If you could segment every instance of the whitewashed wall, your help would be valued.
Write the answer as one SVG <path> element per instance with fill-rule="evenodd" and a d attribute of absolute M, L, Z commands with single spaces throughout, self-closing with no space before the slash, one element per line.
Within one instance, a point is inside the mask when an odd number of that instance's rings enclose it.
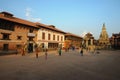
<path fill-rule="evenodd" d="M 42 28 L 43 29 L 39 29 L 37 35 L 37 43 L 39 44 L 44 43 L 46 48 L 48 48 L 48 43 L 51 42 L 59 42 L 57 43 L 62 44 L 63 47 L 64 43 L 64 34 L 59 32 L 55 32 L 55 31 Z M 42 40 L 42 35 L 43 31 L 45 34 L 45 40 Z M 48 34 L 50 34 L 51 35 L 50 40 L 48 40 Z M 59 41 L 57 41 L 57 37 L 59 34 Z M 55 40 L 53 40 L 53 35 L 55 35 Z M 62 42 L 61 40 L 61 35 L 63 38 Z"/>

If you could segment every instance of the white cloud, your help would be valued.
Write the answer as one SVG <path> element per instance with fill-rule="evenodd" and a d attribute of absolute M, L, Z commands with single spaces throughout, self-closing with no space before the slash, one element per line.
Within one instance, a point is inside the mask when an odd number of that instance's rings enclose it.
<path fill-rule="evenodd" d="M 31 17 L 30 12 L 31 12 L 31 8 L 26 8 L 26 15 L 25 13 L 26 17 Z"/>
<path fill-rule="evenodd" d="M 40 22 L 42 20 L 39 18 L 35 18 L 31 15 L 32 9 L 30 8 L 26 8 L 25 15 L 27 19 L 28 20 L 36 22 Z"/>

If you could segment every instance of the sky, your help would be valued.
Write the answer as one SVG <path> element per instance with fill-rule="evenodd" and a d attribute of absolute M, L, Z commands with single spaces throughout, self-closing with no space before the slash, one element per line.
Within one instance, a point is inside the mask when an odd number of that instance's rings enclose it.
<path fill-rule="evenodd" d="M 120 31 L 120 0 L 0 0 L 0 12 L 5 11 L 12 13 L 16 17 L 20 18 L 34 22 L 38 22 L 49 25 L 53 25 L 57 28 L 66 32 L 68 32 L 81 36 L 85 33 L 91 32 L 95 38 L 96 39 L 98 39 L 102 30 L 102 26 L 104 22 L 106 26 L 106 27 L 109 37 L 113 36 L 112 35 L 112 33 L 119 33 Z"/>

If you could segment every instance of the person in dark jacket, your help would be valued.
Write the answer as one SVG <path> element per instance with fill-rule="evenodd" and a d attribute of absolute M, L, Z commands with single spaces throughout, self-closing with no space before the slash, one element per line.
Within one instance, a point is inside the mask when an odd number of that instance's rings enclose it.
<path fill-rule="evenodd" d="M 45 49 L 45 59 L 47 60 L 48 53 L 48 49 L 46 47 Z"/>
<path fill-rule="evenodd" d="M 58 51 L 60 57 L 61 55 L 61 48 L 58 48 Z"/>
<path fill-rule="evenodd" d="M 82 47 L 80 52 L 81 56 L 83 56 L 83 49 Z"/>

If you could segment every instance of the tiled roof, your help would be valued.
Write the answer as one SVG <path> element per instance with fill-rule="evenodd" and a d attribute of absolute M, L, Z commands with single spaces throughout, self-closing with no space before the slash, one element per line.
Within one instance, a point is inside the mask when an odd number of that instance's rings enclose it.
<path fill-rule="evenodd" d="M 70 36 L 77 37 L 82 39 L 83 38 L 79 36 L 68 32 L 68 33 L 65 34 L 65 36 Z"/>
<path fill-rule="evenodd" d="M 4 12 L 6 11 L 0 13 L 2 14 L 6 14 L 10 16 L 12 16 L 14 15 L 8 12 Z"/>
<path fill-rule="evenodd" d="M 111 35 L 118 38 L 120 37 L 120 32 L 119 33 L 115 33 Z"/>
<path fill-rule="evenodd" d="M 1 12 L 0 15 L 0 19 L 8 20 L 9 21 L 17 23 L 26 25 L 34 27 L 37 27 L 35 23 L 25 20 L 19 18 L 13 17 L 13 15 L 7 12 Z M 4 14 L 10 14 L 12 16 L 10 17 L 5 17 Z"/>
<path fill-rule="evenodd" d="M 67 33 L 63 31 L 59 29 L 58 29 L 53 25 L 46 25 L 41 23 L 37 23 L 36 22 L 37 26 L 45 28 L 51 30 L 62 33 L 66 34 Z"/>
<path fill-rule="evenodd" d="M 94 39 L 93 35 L 91 34 L 93 33 L 88 32 L 85 36 L 88 38 Z"/>
<path fill-rule="evenodd" d="M 40 23 L 37 22 L 37 23 L 32 22 L 18 18 L 14 17 L 13 14 L 6 12 L 1 12 L 0 15 L 0 19 L 8 20 L 9 21 L 17 23 L 26 25 L 38 28 L 42 28 L 40 27 L 44 28 L 58 32 L 65 34 L 66 32 L 63 31 L 59 29 L 55 28 L 55 26 L 51 25 L 47 25 Z M 6 15 L 8 16 L 5 16 Z"/>

